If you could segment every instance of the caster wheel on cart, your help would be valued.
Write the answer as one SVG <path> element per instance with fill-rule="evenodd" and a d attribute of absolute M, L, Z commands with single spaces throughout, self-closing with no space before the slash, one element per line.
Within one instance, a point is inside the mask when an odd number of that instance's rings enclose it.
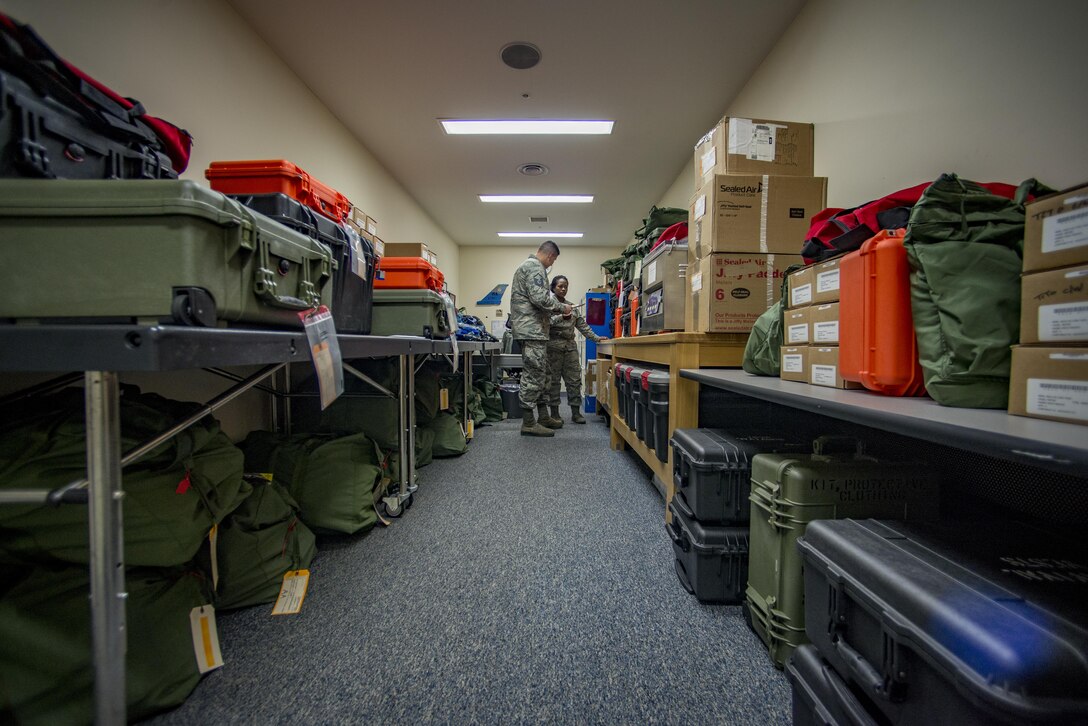
<path fill-rule="evenodd" d="M 410 509 L 414 501 L 414 494 L 409 494 L 407 498 L 403 501 L 403 509 L 405 510 Z"/>
<path fill-rule="evenodd" d="M 399 518 L 403 513 L 405 508 L 401 504 L 396 498 L 383 500 L 381 506 L 383 514 L 391 518 Z"/>

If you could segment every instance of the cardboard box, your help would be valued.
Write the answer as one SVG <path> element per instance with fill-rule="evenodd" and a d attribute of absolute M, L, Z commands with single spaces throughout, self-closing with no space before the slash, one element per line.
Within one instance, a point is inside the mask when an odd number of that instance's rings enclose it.
<path fill-rule="evenodd" d="M 1088 265 L 1029 274 L 1022 277 L 1022 297 L 1020 343 L 1045 343 L 1061 345 L 1073 344 L 1088 341 Z"/>
<path fill-rule="evenodd" d="M 808 366 L 809 350 L 808 346 L 792 346 L 790 347 L 782 347 L 780 351 L 780 378 L 784 380 L 791 380 L 808 384 Z"/>
<path fill-rule="evenodd" d="M 389 243 L 385 244 L 385 250 L 386 256 L 393 257 L 417 257 L 427 259 L 429 249 L 425 243 L 419 242 L 414 243 Z"/>
<path fill-rule="evenodd" d="M 353 206 L 351 212 L 350 219 L 358 229 L 365 231 L 366 229 L 366 222 L 367 216 L 358 206 Z"/>
<path fill-rule="evenodd" d="M 788 286 L 786 307 L 790 309 L 800 308 L 812 304 L 813 298 L 814 279 L 812 266 L 807 266 L 803 269 L 793 272 L 788 278 Z"/>
<path fill-rule="evenodd" d="M 842 255 L 833 259 L 818 263 L 813 266 L 814 285 L 812 303 L 817 304 L 836 302 L 840 299 L 839 294 L 839 271 Z"/>
<path fill-rule="evenodd" d="M 1088 264 L 1088 184 L 1056 194 L 1048 196 L 1027 205 L 1026 210 L 1023 258 L 1023 272 L 1027 273 L 1051 269 Z"/>
<path fill-rule="evenodd" d="M 695 332 L 719 332 L 748 333 L 760 315 L 776 302 L 780 295 L 783 272 L 789 265 L 801 261 L 797 255 L 756 255 L 714 254 L 699 262 L 698 272 L 690 273 L 692 323 L 688 329 Z"/>
<path fill-rule="evenodd" d="M 375 255 L 380 258 L 386 256 L 385 250 L 386 246 L 385 242 L 380 238 L 376 236 L 372 236 L 371 239 L 372 244 Z"/>
<path fill-rule="evenodd" d="M 842 389 L 857 389 L 862 388 L 862 384 L 852 381 L 845 381 L 840 374 L 839 363 L 839 347 L 835 346 L 818 347 L 812 346 L 809 350 L 808 360 L 809 384 Z"/>
<path fill-rule="evenodd" d="M 692 200 L 689 212 L 689 257 L 694 261 L 716 252 L 776 254 L 799 254 L 809 227 L 809 218 L 826 206 L 826 177 L 746 176 L 716 175 L 700 189 Z"/>
<path fill-rule="evenodd" d="M 432 251 L 427 250 L 426 254 L 424 257 L 429 263 L 437 269 L 439 267 L 437 254 Z"/>
<path fill-rule="evenodd" d="M 696 143 L 694 152 L 695 188 L 700 188 L 714 174 L 769 174 L 799 176 L 813 176 L 814 128 L 811 123 L 787 122 L 762 119 L 731 118 L 725 117 Z"/>
<path fill-rule="evenodd" d="M 839 302 L 820 305 L 813 305 L 806 308 L 810 325 L 810 341 L 812 345 L 827 346 L 839 344 Z"/>
<path fill-rule="evenodd" d="M 368 232 L 372 235 L 376 235 L 378 227 L 376 220 L 369 216 L 365 216 L 366 224 L 366 228 Z"/>
<path fill-rule="evenodd" d="M 811 341 L 810 324 L 808 307 L 799 309 L 785 311 L 783 318 L 783 330 L 784 342 L 790 346 L 806 345 Z"/>
<path fill-rule="evenodd" d="M 1050 347 L 1013 346 L 1012 355 L 1009 413 L 1024 416 L 1088 425 L 1088 347 L 1054 348 Z"/>
<path fill-rule="evenodd" d="M 586 361 L 585 365 L 584 380 L 584 395 L 596 397 L 597 393 L 597 373 L 596 369 L 597 365 L 596 361 Z"/>

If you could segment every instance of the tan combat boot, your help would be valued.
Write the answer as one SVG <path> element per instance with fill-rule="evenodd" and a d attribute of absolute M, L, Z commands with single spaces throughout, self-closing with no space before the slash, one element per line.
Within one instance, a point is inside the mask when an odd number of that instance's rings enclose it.
<path fill-rule="evenodd" d="M 537 417 L 540 424 L 550 429 L 557 429 L 562 428 L 563 424 L 562 420 L 558 417 L 558 407 L 552 406 L 553 415 L 548 415 L 548 407 L 542 404 L 537 406 Z"/>
<path fill-rule="evenodd" d="M 579 424 L 586 424 L 586 420 L 582 414 L 579 406 L 575 406 L 571 405 L 571 419 L 572 423 Z"/>
<path fill-rule="evenodd" d="M 533 408 L 523 408 L 522 425 L 520 431 L 521 435 L 529 436 L 548 437 L 553 437 L 555 432 L 550 429 L 545 427 L 535 421 Z"/>

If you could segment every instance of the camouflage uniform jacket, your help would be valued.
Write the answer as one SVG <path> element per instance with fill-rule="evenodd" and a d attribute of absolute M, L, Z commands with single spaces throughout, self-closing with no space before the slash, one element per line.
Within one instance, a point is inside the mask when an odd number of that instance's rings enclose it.
<path fill-rule="evenodd" d="M 513 338 L 517 340 L 538 340 L 545 341 L 549 339 L 550 313 L 561 311 L 562 305 L 549 291 L 546 269 L 534 254 L 532 255 L 515 270 L 511 287 L 511 312 L 510 316 Z"/>
<path fill-rule="evenodd" d="M 597 343 L 602 339 L 596 334 L 576 309 L 569 318 L 565 318 L 561 315 L 552 315 L 550 321 L 551 326 L 550 333 L 550 348 L 560 343 L 565 343 L 564 348 L 575 349 L 575 328 L 587 338 Z"/>

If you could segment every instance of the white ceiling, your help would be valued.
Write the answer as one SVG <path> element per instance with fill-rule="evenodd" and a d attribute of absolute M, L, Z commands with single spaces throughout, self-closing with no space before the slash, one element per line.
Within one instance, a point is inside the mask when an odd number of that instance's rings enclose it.
<path fill-rule="evenodd" d="M 228 0 L 273 49 L 459 245 L 521 244 L 497 237 L 498 231 L 582 231 L 582 240 L 559 240 L 564 245 L 623 245 L 688 162 L 694 142 L 717 121 L 802 6 L 802 0 L 372 0 Z M 612 136 L 446 136 L 437 118 L 575 118 L 616 120 Z M 593 205 L 482 204 L 479 194 L 595 194 Z M 500 61 L 501 47 L 517 40 L 540 47 L 542 61 L 530 70 L 511 70 Z M 533 179 L 516 173 L 524 163 L 543 163 L 551 172 Z M 529 225 L 528 216 L 548 215 L 549 223 Z"/>

